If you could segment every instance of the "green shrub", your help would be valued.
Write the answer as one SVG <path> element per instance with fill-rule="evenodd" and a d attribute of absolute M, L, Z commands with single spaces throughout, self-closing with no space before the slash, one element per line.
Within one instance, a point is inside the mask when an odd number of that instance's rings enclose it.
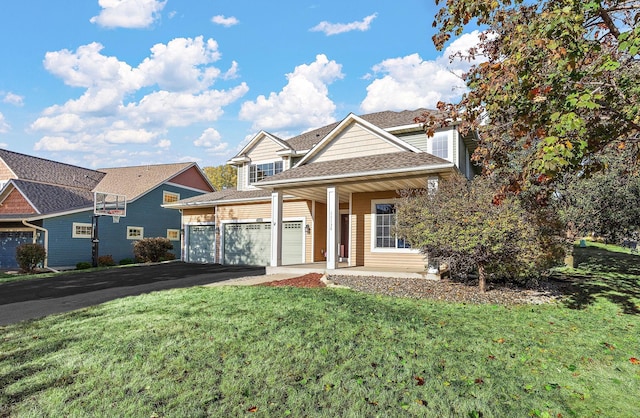
<path fill-rule="evenodd" d="M 169 239 L 161 237 L 154 238 L 146 238 L 134 243 L 134 255 L 137 262 L 157 262 L 175 259 L 175 257 L 172 253 L 168 252 L 173 249 L 173 245 Z"/>
<path fill-rule="evenodd" d="M 92 263 L 90 262 L 78 262 L 76 265 L 76 269 L 79 270 L 88 269 L 92 267 Z"/>
<path fill-rule="evenodd" d="M 136 261 L 130 258 L 124 258 L 119 261 L 119 265 L 128 265 L 136 263 L 134 262 Z"/>
<path fill-rule="evenodd" d="M 116 264 L 114 260 L 113 259 L 112 255 L 106 255 L 102 256 L 98 256 L 98 266 L 101 267 L 115 266 Z"/>
<path fill-rule="evenodd" d="M 43 264 L 46 257 L 46 252 L 43 246 L 39 244 L 28 243 L 19 245 L 16 249 L 16 259 L 22 271 L 29 273 L 31 273 L 35 271 L 38 265 Z"/>

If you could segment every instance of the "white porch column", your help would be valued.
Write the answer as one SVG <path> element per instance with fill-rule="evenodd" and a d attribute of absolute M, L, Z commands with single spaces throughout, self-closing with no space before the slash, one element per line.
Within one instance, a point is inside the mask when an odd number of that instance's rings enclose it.
<path fill-rule="evenodd" d="M 327 188 L 327 253 L 326 257 L 327 265 L 326 269 L 338 269 L 338 253 L 340 220 L 338 188 L 334 186 Z"/>
<path fill-rule="evenodd" d="M 283 195 L 281 191 L 273 191 L 271 201 L 271 249 L 270 266 L 275 267 L 282 265 L 282 221 Z"/>

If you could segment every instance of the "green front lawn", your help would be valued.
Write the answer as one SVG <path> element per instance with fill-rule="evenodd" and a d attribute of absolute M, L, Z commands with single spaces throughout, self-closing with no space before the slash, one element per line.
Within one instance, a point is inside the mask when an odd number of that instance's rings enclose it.
<path fill-rule="evenodd" d="M 589 262 L 586 257 L 575 272 L 563 272 L 584 284 L 564 304 L 508 307 L 409 300 L 367 295 L 346 290 L 261 287 L 225 287 L 180 289 L 127 298 L 89 309 L 0 328 L 0 416 L 112 416 L 145 417 L 161 416 L 366 417 L 378 416 L 545 417 L 635 417 L 640 416 L 640 337 L 640 275 L 634 272 L 595 271 L 600 261 Z"/>

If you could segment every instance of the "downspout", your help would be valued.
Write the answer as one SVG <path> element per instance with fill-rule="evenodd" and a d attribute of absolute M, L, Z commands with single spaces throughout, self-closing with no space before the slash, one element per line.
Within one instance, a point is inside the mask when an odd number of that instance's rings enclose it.
<path fill-rule="evenodd" d="M 40 231 L 44 233 L 44 240 L 45 258 L 43 268 L 57 273 L 58 271 L 54 269 L 47 266 L 48 262 L 48 230 L 42 227 L 28 223 L 26 219 L 24 219 L 20 222 L 27 227 L 33 228 Z"/>

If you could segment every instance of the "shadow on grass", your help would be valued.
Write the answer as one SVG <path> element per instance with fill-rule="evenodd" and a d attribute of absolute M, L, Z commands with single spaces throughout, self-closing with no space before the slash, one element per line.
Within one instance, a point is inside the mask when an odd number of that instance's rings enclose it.
<path fill-rule="evenodd" d="M 640 256 L 636 255 L 609 251 L 605 249 L 593 247 L 575 248 L 574 252 L 575 268 L 556 274 L 554 278 L 559 279 L 567 284 L 565 303 L 567 307 L 574 309 L 582 309 L 595 304 L 602 299 L 606 300 L 619 306 L 625 314 L 640 315 Z"/>

